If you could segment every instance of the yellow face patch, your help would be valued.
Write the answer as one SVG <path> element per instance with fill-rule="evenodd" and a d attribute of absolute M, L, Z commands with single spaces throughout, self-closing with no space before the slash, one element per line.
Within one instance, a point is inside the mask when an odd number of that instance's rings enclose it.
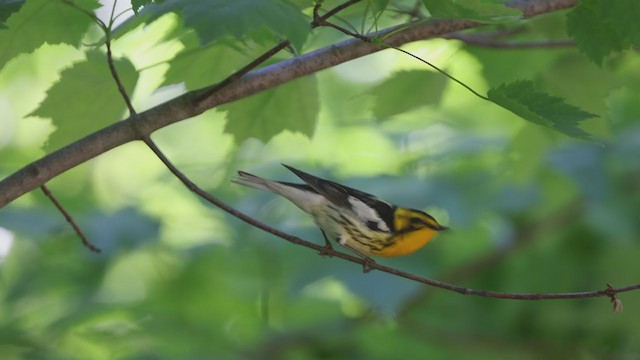
<path fill-rule="evenodd" d="M 397 208 L 395 213 L 394 224 L 396 232 L 401 232 L 413 230 L 416 230 L 423 227 L 428 227 L 434 230 L 442 230 L 443 227 L 431 216 L 423 212 L 417 210 L 401 208 Z"/>

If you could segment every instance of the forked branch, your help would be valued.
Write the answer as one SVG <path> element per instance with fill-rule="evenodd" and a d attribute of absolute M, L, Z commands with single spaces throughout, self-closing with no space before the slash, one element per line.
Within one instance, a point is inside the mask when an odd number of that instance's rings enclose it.
<path fill-rule="evenodd" d="M 355 39 L 351 39 L 252 71 L 225 86 L 225 91 L 212 91 L 217 85 L 190 92 L 91 134 L 24 167 L 0 181 L 0 209 L 20 196 L 39 187 L 59 174 L 120 145 L 150 136 L 154 131 L 179 121 L 193 117 L 219 105 L 240 99 L 293 80 L 384 49 L 384 47 Z M 423 40 L 481 26 L 476 22 L 461 20 L 435 20 L 413 24 L 409 26 L 389 28 L 373 34 L 372 37 L 384 37 L 386 45 L 397 46 L 418 40 Z M 532 17 L 542 14 L 575 6 L 577 0 L 531 0 L 529 1 L 514 1 L 509 4 L 521 10 L 526 17 Z"/>

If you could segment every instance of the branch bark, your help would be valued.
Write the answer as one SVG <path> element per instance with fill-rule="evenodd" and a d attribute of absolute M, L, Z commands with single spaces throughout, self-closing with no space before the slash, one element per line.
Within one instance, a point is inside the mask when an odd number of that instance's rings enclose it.
<path fill-rule="evenodd" d="M 0 209 L 20 196 L 39 187 L 56 176 L 103 153 L 129 142 L 143 139 L 159 129 L 179 121 L 193 117 L 219 105 L 247 97 L 261 91 L 272 88 L 287 82 L 384 49 L 383 47 L 356 39 L 349 39 L 331 46 L 252 71 L 219 92 L 210 92 L 214 86 L 189 92 L 141 113 L 102 129 L 33 162 L 0 181 Z M 433 20 L 414 24 L 407 28 L 389 28 L 372 35 L 385 38 L 385 45 L 397 47 L 414 41 L 428 39 L 471 28 L 482 26 L 482 24 L 463 20 Z M 576 6 L 577 0 L 522 0 L 509 2 L 509 5 L 522 10 L 525 17 L 531 17 Z"/>

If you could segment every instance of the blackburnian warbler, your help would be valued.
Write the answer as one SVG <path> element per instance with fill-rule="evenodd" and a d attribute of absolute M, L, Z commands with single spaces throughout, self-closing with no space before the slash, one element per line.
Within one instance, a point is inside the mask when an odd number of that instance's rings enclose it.
<path fill-rule="evenodd" d="M 375 196 L 334 182 L 317 177 L 283 164 L 287 168 L 303 180 L 306 184 L 300 184 L 268 180 L 240 170 L 234 182 L 251 187 L 276 193 L 288 199 L 304 211 L 310 214 L 322 232 L 325 240 L 325 251 L 332 248 L 327 236 L 337 240 L 339 244 L 365 258 L 365 271 L 369 271 L 367 263 L 374 262 L 368 255 L 391 257 L 411 254 L 427 244 L 439 232 L 448 228 L 439 224 L 431 215 L 418 210 L 400 207 L 389 203 Z"/>

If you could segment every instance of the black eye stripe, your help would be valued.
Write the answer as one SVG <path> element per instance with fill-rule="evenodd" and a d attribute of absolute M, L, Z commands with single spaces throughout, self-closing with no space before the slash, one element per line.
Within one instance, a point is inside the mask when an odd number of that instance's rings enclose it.
<path fill-rule="evenodd" d="M 426 221 L 421 218 L 415 217 L 410 217 L 409 221 L 410 223 L 410 228 L 415 230 L 416 229 L 420 228 L 427 227 L 436 231 L 440 231 L 444 229 L 442 227 L 433 225 L 433 224 Z M 430 215 L 429 218 L 433 218 Z"/>

